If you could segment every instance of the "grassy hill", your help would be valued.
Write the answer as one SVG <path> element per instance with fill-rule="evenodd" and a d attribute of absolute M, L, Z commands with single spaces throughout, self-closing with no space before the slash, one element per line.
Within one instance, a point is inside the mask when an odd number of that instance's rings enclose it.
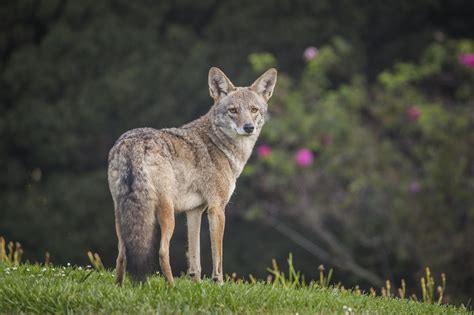
<path fill-rule="evenodd" d="M 170 287 L 161 276 L 153 276 L 143 285 L 133 285 L 127 281 L 123 289 L 115 286 L 113 273 L 109 271 L 98 271 L 81 267 L 46 267 L 39 265 L 24 264 L 17 266 L 0 262 L 0 313 L 102 313 L 106 314 L 119 313 L 183 313 L 187 314 L 202 313 L 247 313 L 308 314 L 330 313 L 341 314 L 470 314 L 466 309 L 447 305 L 438 305 L 416 302 L 405 299 L 374 297 L 367 295 L 358 295 L 352 292 L 329 287 L 325 288 L 315 285 L 298 288 L 275 287 L 266 283 L 237 283 L 228 281 L 221 287 L 207 280 L 200 283 L 194 283 L 184 277 L 176 279 L 176 286 Z"/>

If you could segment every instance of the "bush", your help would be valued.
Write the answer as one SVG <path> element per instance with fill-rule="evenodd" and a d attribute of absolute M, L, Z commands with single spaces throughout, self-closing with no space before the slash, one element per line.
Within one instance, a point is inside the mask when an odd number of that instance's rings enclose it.
<path fill-rule="evenodd" d="M 474 98 L 474 70 L 459 57 L 469 51 L 474 51 L 474 42 L 445 40 L 431 44 L 417 63 L 400 63 L 381 73 L 373 84 L 368 84 L 366 78 L 350 65 L 350 45 L 338 37 L 330 45 L 321 47 L 317 56 L 308 62 L 300 80 L 294 81 L 281 73 L 275 98 L 270 105 L 270 119 L 264 130 L 254 158 L 243 174 L 259 179 L 252 187 L 247 217 L 262 219 L 272 217 L 281 221 L 292 220 L 319 249 L 312 253 L 322 260 L 341 267 L 372 283 L 380 285 L 378 274 L 399 278 L 404 274 L 420 275 L 425 265 L 431 265 L 436 272 L 448 271 L 456 287 L 472 292 L 472 274 L 465 272 L 474 264 L 472 247 L 465 245 L 472 242 L 472 228 L 474 221 L 473 169 L 474 153 L 474 116 L 472 111 Z M 304 164 L 298 155 L 303 151 L 309 157 Z"/>

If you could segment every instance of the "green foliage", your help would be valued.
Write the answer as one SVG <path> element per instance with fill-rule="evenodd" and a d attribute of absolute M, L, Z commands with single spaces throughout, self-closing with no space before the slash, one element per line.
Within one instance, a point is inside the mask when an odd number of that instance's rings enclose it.
<path fill-rule="evenodd" d="M 22 0 L 0 3 L 0 165 L 0 234 L 16 239 L 31 249 L 24 258 L 41 262 L 47 250 L 55 263 L 87 263 L 86 251 L 100 252 L 105 266 L 113 266 L 117 252 L 112 205 L 106 178 L 107 152 L 118 137 L 128 129 L 147 126 L 159 128 L 181 125 L 206 112 L 211 104 L 206 75 L 210 66 L 220 66 L 238 86 L 248 84 L 267 67 L 278 66 L 279 76 L 276 91 L 270 103 L 270 116 L 259 143 L 270 145 L 273 153 L 265 158 L 253 157 L 244 172 L 228 210 L 228 236 L 225 247 L 225 267 L 244 275 L 264 268 L 255 256 L 282 257 L 289 251 L 307 254 L 300 266 L 307 276 L 318 278 L 314 265 L 332 266 L 346 282 L 360 283 L 365 288 L 375 285 L 367 270 L 380 278 L 407 278 L 407 288 L 416 286 L 425 265 L 433 266 L 434 272 L 449 271 L 453 292 L 463 302 L 474 293 L 472 277 L 473 254 L 472 250 L 473 210 L 473 70 L 459 63 L 458 54 L 474 52 L 474 42 L 470 39 L 450 40 L 473 35 L 474 19 L 451 14 L 460 4 L 440 0 L 426 1 L 367 2 L 312 0 L 289 2 L 259 1 L 179 1 L 174 2 Z M 278 234 L 267 221 L 276 216 L 321 248 L 317 254 Z M 185 270 L 185 230 L 180 224 L 173 240 L 175 270 Z M 295 153 L 304 147 L 314 153 L 313 165 L 304 168 L 295 164 Z M 319 54 L 309 62 L 302 59 L 306 46 L 317 46 Z M 414 120 L 406 114 L 410 110 L 420 117 Z M 203 255 L 205 267 L 211 258 Z"/>
<path fill-rule="evenodd" d="M 470 314 L 464 307 L 437 305 L 392 299 L 377 298 L 365 295 L 357 295 L 351 292 L 315 286 L 300 288 L 275 287 L 265 283 L 252 284 L 227 282 L 222 286 L 215 285 L 212 281 L 206 280 L 198 284 L 185 278 L 177 278 L 174 287 L 169 286 L 162 277 L 153 276 L 143 285 L 133 285 L 127 281 L 122 289 L 115 285 L 113 273 L 107 271 L 99 272 L 76 266 L 64 267 L 46 267 L 26 264 L 14 267 L 0 263 L 0 307 L 4 312 L 15 313 L 19 312 L 35 314 L 72 312 L 101 314 L 122 313 L 220 313 L 296 313 L 302 314 L 329 313 L 346 313 L 349 309 L 355 313 L 426 314 Z"/>
<path fill-rule="evenodd" d="M 305 287 L 306 285 L 304 277 L 300 271 L 296 271 L 293 264 L 293 257 L 291 252 L 287 260 L 288 266 L 288 274 L 289 275 L 285 276 L 285 272 L 281 271 L 275 259 L 272 259 L 272 268 L 267 269 L 273 277 L 273 281 L 272 279 L 271 282 L 274 287 L 295 288 Z"/>
<path fill-rule="evenodd" d="M 292 218 L 333 255 L 338 263 L 348 257 L 344 247 L 363 252 L 380 253 L 394 266 L 393 275 L 397 277 L 408 274 L 414 274 L 426 265 L 433 265 L 435 270 L 452 270 L 461 263 L 463 270 L 474 263 L 471 258 L 459 258 L 461 253 L 472 252 L 464 246 L 469 242 L 468 232 L 473 223 L 474 197 L 466 192 L 474 190 L 471 162 L 474 158 L 474 152 L 472 148 L 474 119 L 472 108 L 474 85 L 473 70 L 459 64 L 457 57 L 467 41 L 450 41 L 437 42 L 427 48 L 417 63 L 397 63 L 393 69 L 382 72 L 378 83 L 369 86 L 363 76 L 340 65 L 350 52 L 347 43 L 338 38 L 329 45 L 320 48 L 319 55 L 308 63 L 301 78 L 295 82 L 283 75 L 270 107 L 271 119 L 262 133 L 261 141 L 271 148 L 271 155 L 254 159 L 251 163 L 252 176 L 260 179 L 252 201 L 247 208 L 272 215 Z M 301 167 L 295 163 L 295 152 L 300 148 L 309 148 L 316 158 L 310 167 Z M 357 262 L 373 271 L 378 268 L 379 260 L 372 255 L 366 256 L 354 253 Z M 473 288 L 459 273 L 453 280 L 456 287 Z M 471 87 L 460 93 L 458 88 L 467 84 Z M 341 264 L 343 269 L 354 270 L 353 266 Z M 447 81 L 449 87 L 441 90 Z"/>
<path fill-rule="evenodd" d="M 98 253 L 93 253 L 90 251 L 88 251 L 87 254 L 88 257 L 90 262 L 95 269 L 99 271 L 104 271 L 105 269 L 105 268 Z"/>
<path fill-rule="evenodd" d="M 269 68 L 276 67 L 276 60 L 275 58 L 272 54 L 268 53 L 251 53 L 248 58 L 249 62 L 256 73 L 262 73 L 269 69 Z"/>
<path fill-rule="evenodd" d="M 331 280 L 333 275 L 332 267 L 326 275 L 324 265 L 318 266 L 319 274 L 319 281 L 312 281 L 307 285 L 303 276 L 300 271 L 296 271 L 293 262 L 293 256 L 290 252 L 287 262 L 288 266 L 287 277 L 284 271 L 280 269 L 275 259 L 272 259 L 272 268 L 267 268 L 271 275 L 267 279 L 267 283 L 271 283 L 273 287 L 296 288 L 302 288 L 316 286 L 322 288 L 335 288 L 343 292 L 348 291 L 340 282 L 336 284 L 331 284 Z M 441 284 L 436 286 L 434 278 L 429 267 L 425 267 L 425 275 L 420 278 L 421 297 L 421 301 L 425 303 L 436 304 L 440 305 L 445 301 L 443 300 L 446 290 L 446 276 L 443 272 L 440 277 L 441 279 Z M 402 278 L 400 288 L 394 292 L 398 292 L 398 298 L 403 299 L 408 298 L 412 301 L 420 301 L 414 292 L 409 297 L 407 293 L 406 282 Z M 380 291 L 380 296 L 386 298 L 396 298 L 397 294 L 392 292 L 392 285 L 390 280 L 386 280 L 384 285 Z M 353 289 L 348 289 L 358 297 L 364 293 L 357 284 Z M 377 291 L 373 288 L 370 288 L 370 296 L 377 297 Z M 254 284 L 256 283 L 255 279 L 251 276 L 251 283 Z M 437 293 L 437 299 L 435 296 Z"/>
<path fill-rule="evenodd" d="M 11 241 L 7 244 L 5 239 L 4 238 L 0 236 L 0 263 L 3 263 L 13 265 L 18 265 L 20 264 L 23 251 L 21 244 L 18 242 L 14 243 Z"/>
<path fill-rule="evenodd" d="M 333 272 L 333 269 L 331 268 L 326 276 L 324 272 L 325 270 L 325 269 L 323 265 L 320 265 L 318 268 L 320 274 L 319 277 L 319 285 L 322 287 L 329 287 L 329 283 L 330 284 Z"/>
<path fill-rule="evenodd" d="M 443 300 L 443 295 L 445 291 L 446 285 L 446 278 L 444 274 L 441 275 L 441 285 L 436 287 L 434 278 L 432 277 L 430 269 L 427 266 L 426 270 L 425 268 L 426 276 L 421 278 L 422 296 L 424 302 L 429 303 L 435 303 L 436 300 L 438 304 L 441 304 Z M 438 300 L 435 299 L 435 288 L 438 294 Z"/>

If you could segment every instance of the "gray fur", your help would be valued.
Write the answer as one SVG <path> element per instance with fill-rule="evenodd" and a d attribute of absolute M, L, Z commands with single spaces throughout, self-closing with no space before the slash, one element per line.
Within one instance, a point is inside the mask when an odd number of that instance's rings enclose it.
<path fill-rule="evenodd" d="M 181 212 L 187 212 L 189 234 L 190 260 L 190 273 L 196 281 L 200 279 L 200 264 L 198 232 L 202 212 L 207 208 L 210 224 L 214 279 L 219 282 L 223 282 L 222 261 L 222 241 L 225 221 L 224 210 L 234 190 L 236 181 L 249 157 L 263 125 L 267 106 L 267 100 L 271 97 L 276 80 L 276 69 L 270 69 L 249 87 L 235 87 L 225 75 L 217 68 L 211 68 L 209 75 L 209 89 L 215 103 L 207 114 L 179 128 L 160 129 L 142 128 L 131 130 L 121 136 L 110 151 L 108 176 L 110 189 L 115 206 L 116 226 L 119 243 L 119 254 L 117 260 L 117 281 L 121 286 L 125 267 L 134 280 L 142 281 L 154 270 L 155 266 L 158 235 L 158 226 L 161 226 L 161 239 L 159 249 L 159 255 L 162 271 L 168 281 L 174 283 L 169 262 L 169 244 L 174 228 L 174 214 Z M 244 123 L 255 125 L 255 130 L 249 135 L 243 128 Z"/>

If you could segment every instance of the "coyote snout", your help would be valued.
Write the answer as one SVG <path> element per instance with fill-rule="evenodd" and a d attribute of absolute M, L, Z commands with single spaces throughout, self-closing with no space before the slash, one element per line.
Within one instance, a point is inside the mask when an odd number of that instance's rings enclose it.
<path fill-rule="evenodd" d="M 246 133 L 250 135 L 252 134 L 255 128 L 252 124 L 244 124 L 243 128 Z"/>
<path fill-rule="evenodd" d="M 213 267 L 212 278 L 219 283 L 223 283 L 222 256 L 222 246 L 225 223 L 224 210 L 235 188 L 236 181 L 249 157 L 263 125 L 268 101 L 272 94 L 277 78 L 276 69 L 269 69 L 249 87 L 235 87 L 219 68 L 210 68 L 208 81 L 210 94 L 215 101 L 208 113 L 194 121 L 179 128 L 160 129 L 142 128 L 129 131 L 121 136 L 110 151 L 108 178 L 115 209 L 115 219 L 119 253 L 116 268 L 116 281 L 121 286 L 126 269 L 134 281 L 142 281 L 156 269 L 157 249 L 162 272 L 168 282 L 174 283 L 169 260 L 169 248 L 175 225 L 175 213 L 186 212 L 189 248 L 188 254 L 189 274 L 195 281 L 201 279 L 200 247 L 199 240 L 202 213 L 207 210 L 210 232 Z"/>

